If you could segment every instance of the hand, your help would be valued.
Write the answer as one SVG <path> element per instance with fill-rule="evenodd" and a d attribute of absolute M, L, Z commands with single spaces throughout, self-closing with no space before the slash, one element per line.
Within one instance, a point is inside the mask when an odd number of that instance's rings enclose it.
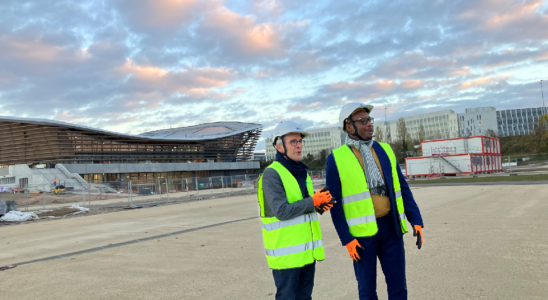
<path fill-rule="evenodd" d="M 417 237 L 417 241 L 416 244 L 419 250 L 421 249 L 423 243 L 423 239 L 422 226 L 418 225 L 414 225 L 413 228 L 413 236 L 415 236 Z"/>
<path fill-rule="evenodd" d="M 332 208 L 333 204 L 337 202 L 332 198 L 332 197 L 330 193 L 327 189 L 328 188 L 323 188 L 323 189 L 315 193 L 312 197 L 316 211 L 320 213 L 321 214 L 326 211 Z"/>
<path fill-rule="evenodd" d="M 330 210 L 336 202 L 336 201 L 332 199 L 330 202 L 323 203 L 319 206 L 315 207 L 316 212 L 320 214 L 321 215 L 323 215 L 324 212 Z"/>
<path fill-rule="evenodd" d="M 359 255 L 357 250 L 358 247 L 362 248 L 357 239 L 354 239 L 354 240 L 347 244 L 346 247 L 348 251 L 350 256 L 353 260 L 357 262 L 361 262 L 361 259 Z"/>
<path fill-rule="evenodd" d="M 314 206 L 319 207 L 322 203 L 326 203 L 331 201 L 332 197 L 329 191 L 325 188 L 323 188 L 323 189 L 316 192 L 312 197 L 312 198 L 314 202 Z"/>

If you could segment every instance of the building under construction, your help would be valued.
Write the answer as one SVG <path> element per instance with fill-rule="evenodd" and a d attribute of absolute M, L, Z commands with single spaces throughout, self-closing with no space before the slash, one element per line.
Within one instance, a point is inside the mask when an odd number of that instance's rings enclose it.
<path fill-rule="evenodd" d="M 13 170 L 28 169 L 37 174 L 42 174 L 46 182 L 53 185 L 52 178 L 57 178 L 61 169 L 69 181 L 70 174 L 78 174 L 88 182 L 97 182 L 135 180 L 143 182 L 163 178 L 201 177 L 241 175 L 259 168 L 259 163 L 250 160 L 263 127 L 259 124 L 235 122 L 219 122 L 147 132 L 136 135 L 119 133 L 68 123 L 51 120 L 7 117 L 0 117 L 0 167 L 0 180 L 8 182 L 19 181 Z"/>

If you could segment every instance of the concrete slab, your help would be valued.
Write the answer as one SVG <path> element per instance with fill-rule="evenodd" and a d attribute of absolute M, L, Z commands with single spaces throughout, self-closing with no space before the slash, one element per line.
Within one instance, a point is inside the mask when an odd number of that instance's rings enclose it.
<path fill-rule="evenodd" d="M 410 299 L 545 299 L 548 294 L 548 236 L 545 232 L 548 222 L 547 185 L 522 185 L 522 186 L 412 187 L 425 220 L 425 244 L 422 250 L 416 249 L 412 235 L 406 234 L 407 274 Z M 275 287 L 264 256 L 259 219 L 251 219 L 147 241 L 59 259 L 25 265 L 0 273 L 0 293 L 4 299 L 151 299 L 274 299 Z M 41 223 L 0 228 L 0 265 L 41 258 L 198 227 L 257 216 L 256 196 L 246 196 L 211 200 Z M 357 299 L 357 287 L 350 258 L 338 239 L 328 214 L 320 217 L 327 259 L 317 265 L 314 299 Z M 380 299 L 387 299 L 383 275 L 379 267 L 378 290 Z"/>

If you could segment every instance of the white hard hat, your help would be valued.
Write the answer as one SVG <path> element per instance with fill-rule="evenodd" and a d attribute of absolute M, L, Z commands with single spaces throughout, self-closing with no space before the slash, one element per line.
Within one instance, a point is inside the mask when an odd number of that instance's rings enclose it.
<path fill-rule="evenodd" d="M 273 142 L 274 147 L 275 145 L 278 137 L 281 137 L 287 134 L 292 133 L 300 133 L 303 137 L 303 138 L 308 136 L 309 135 L 305 130 L 304 128 L 300 126 L 296 123 L 291 121 L 283 121 L 278 124 L 274 130 L 273 137 L 274 137 Z"/>
<path fill-rule="evenodd" d="M 354 103 L 349 103 L 344 106 L 343 107 L 340 112 L 339 117 L 340 124 L 342 128 L 343 131 L 346 132 L 345 127 L 345 119 L 349 118 L 356 110 L 361 109 L 366 109 L 370 112 L 369 113 L 373 110 L 374 106 L 361 103 L 353 102 Z"/>

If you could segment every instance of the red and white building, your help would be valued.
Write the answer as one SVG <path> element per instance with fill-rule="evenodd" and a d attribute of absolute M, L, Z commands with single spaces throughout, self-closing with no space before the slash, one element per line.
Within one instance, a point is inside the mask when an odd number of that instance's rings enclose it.
<path fill-rule="evenodd" d="M 503 171 L 499 138 L 488 137 L 484 136 L 473 136 L 475 137 L 435 140 L 425 141 L 421 142 L 422 156 L 418 157 L 406 158 L 406 176 L 413 177 L 438 176 L 442 174 L 447 175 L 466 174 L 489 173 Z"/>

